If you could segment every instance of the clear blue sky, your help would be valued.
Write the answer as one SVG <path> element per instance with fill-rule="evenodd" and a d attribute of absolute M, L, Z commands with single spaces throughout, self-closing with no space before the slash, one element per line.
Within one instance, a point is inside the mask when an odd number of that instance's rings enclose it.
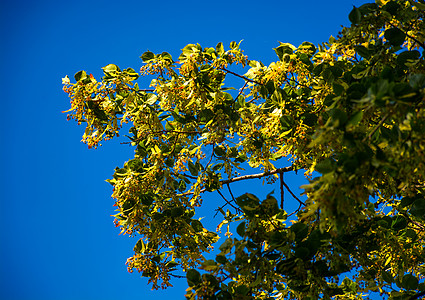
<path fill-rule="evenodd" d="M 357 6 L 369 1 L 360 0 L 250 1 L 78 1 L 0 1 L 0 27 L 2 43 L 0 50 L 1 73 L 0 78 L 2 115 L 0 119 L 1 156 L 0 185 L 0 299 L 10 300 L 115 299 L 184 299 L 185 280 L 174 281 L 176 287 L 163 291 L 151 291 L 146 279 L 136 273 L 128 274 L 124 263 L 131 254 L 135 240 L 119 234 L 111 216 L 114 212 L 111 186 L 103 180 L 111 177 L 114 169 L 132 157 L 132 149 L 117 142 L 107 142 L 95 151 L 80 143 L 83 127 L 67 121 L 62 111 L 69 109 L 69 99 L 62 91 L 61 78 L 83 69 L 100 78 L 102 66 L 113 62 L 123 68 L 132 67 L 137 70 L 141 65 L 140 55 L 148 49 L 154 52 L 169 51 L 175 58 L 187 43 L 199 43 L 203 46 L 214 46 L 220 41 L 227 45 L 233 40 L 243 40 L 242 47 L 250 59 L 260 60 L 267 64 L 277 59 L 272 48 L 277 46 L 279 41 L 292 43 L 297 46 L 307 40 L 316 44 L 325 41 L 340 30 L 340 25 L 348 25 L 348 16 L 353 4 Z M 288 184 L 296 187 L 300 182 L 290 178 Z M 238 186 L 239 194 L 245 191 L 245 186 Z"/>

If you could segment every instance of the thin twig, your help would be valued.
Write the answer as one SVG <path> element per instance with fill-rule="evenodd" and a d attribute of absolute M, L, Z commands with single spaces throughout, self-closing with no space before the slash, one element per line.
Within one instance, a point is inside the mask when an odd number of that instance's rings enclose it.
<path fill-rule="evenodd" d="M 228 182 L 227 185 L 229 192 L 232 197 L 232 200 L 235 202 L 236 201 L 232 192 L 230 188 L 230 186 Z"/>
<path fill-rule="evenodd" d="M 220 191 L 221 190 L 217 190 L 217 191 L 220 195 L 226 202 L 227 204 L 231 206 L 237 211 L 239 211 L 239 208 L 238 208 L 232 204 L 229 200 L 227 200 L 224 196 Z"/>
<path fill-rule="evenodd" d="M 304 205 L 305 207 L 305 203 L 298 198 L 290 189 L 288 185 L 282 180 L 282 182 L 285 187 L 290 193 L 300 204 L 300 205 Z"/>
<path fill-rule="evenodd" d="M 137 91 L 133 89 L 136 93 L 145 92 L 153 92 L 156 90 L 154 89 L 141 89 L 137 90 Z"/>
<path fill-rule="evenodd" d="M 263 85 L 263 84 L 259 82 L 246 77 L 238 74 L 229 70 L 228 70 L 224 68 L 220 68 L 224 71 L 240 78 L 244 79 L 246 81 L 258 84 L 259 85 Z"/>
<path fill-rule="evenodd" d="M 293 215 L 299 212 L 302 206 L 302 204 L 300 204 L 298 208 L 293 212 L 291 214 L 287 215 L 287 219 L 288 218 Z"/>
<path fill-rule="evenodd" d="M 178 275 L 173 274 L 169 273 L 170 276 L 177 278 L 186 278 L 186 276 Z"/>
<path fill-rule="evenodd" d="M 246 86 L 248 82 L 248 80 L 247 82 L 246 80 L 244 85 L 240 90 L 236 98 L 235 99 L 237 102 L 238 97 L 241 95 Z"/>
<path fill-rule="evenodd" d="M 281 209 L 283 209 L 284 205 L 284 193 L 283 186 L 284 184 L 283 173 L 284 172 L 280 173 L 280 182 L 281 198 Z"/>
<path fill-rule="evenodd" d="M 362 140 L 362 142 L 363 144 L 366 140 L 371 138 L 372 136 L 382 125 L 390 115 L 390 113 L 387 113 L 383 118 L 375 127 L 369 135 Z"/>

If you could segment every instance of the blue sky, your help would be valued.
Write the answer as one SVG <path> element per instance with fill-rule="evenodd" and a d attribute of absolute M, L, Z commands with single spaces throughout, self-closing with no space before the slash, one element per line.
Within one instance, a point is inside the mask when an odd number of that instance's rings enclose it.
<path fill-rule="evenodd" d="M 250 59 L 260 60 L 267 64 L 277 58 L 272 48 L 278 46 L 278 41 L 289 42 L 297 46 L 305 40 L 316 44 L 336 35 L 342 25 L 348 25 L 348 14 L 354 5 L 358 6 L 368 1 L 353 0 L 295 1 L 119 1 L 0 1 L 0 28 L 3 45 L 0 49 L 1 72 L 0 76 L 2 115 L 0 119 L 1 159 L 0 183 L 1 187 L 0 207 L 0 299 L 34 300 L 87 299 L 184 299 L 185 280 L 175 280 L 175 287 L 164 291 L 151 291 L 146 279 L 136 273 L 128 274 L 124 261 L 131 255 L 135 240 L 119 234 L 111 216 L 114 212 L 111 186 L 103 180 L 110 178 L 116 166 L 120 166 L 134 154 L 131 148 L 116 141 L 107 142 L 95 151 L 80 142 L 84 127 L 68 121 L 61 111 L 69 109 L 69 99 L 62 91 L 61 78 L 68 74 L 71 79 L 76 72 L 83 69 L 99 78 L 103 66 L 113 62 L 123 68 L 132 67 L 137 70 L 141 65 L 140 55 L 148 49 L 153 52 L 167 51 L 177 58 L 180 50 L 188 43 L 200 43 L 203 47 L 243 40 L 242 47 Z M 287 179 L 290 185 L 299 186 L 302 182 L 295 177 Z M 246 186 L 239 184 L 236 194 L 246 192 Z M 257 190 L 262 188 L 260 181 L 249 187 Z M 210 194 L 207 198 L 213 201 L 219 196 Z M 267 187 L 265 195 L 273 188 Z"/>

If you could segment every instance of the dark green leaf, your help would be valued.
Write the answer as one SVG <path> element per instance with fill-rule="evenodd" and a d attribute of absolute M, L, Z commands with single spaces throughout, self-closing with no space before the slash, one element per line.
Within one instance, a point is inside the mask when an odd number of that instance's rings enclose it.
<path fill-rule="evenodd" d="M 202 223 L 198 220 L 192 220 L 191 223 L 191 225 L 195 232 L 201 232 L 203 229 L 203 227 Z"/>
<path fill-rule="evenodd" d="M 352 24 L 359 24 L 361 20 L 361 12 L 358 7 L 353 6 L 353 8 L 351 12 L 349 14 L 349 19 Z"/>
<path fill-rule="evenodd" d="M 287 54 L 293 54 L 293 53 L 296 48 L 292 45 L 288 43 L 281 43 L 279 44 L 281 45 L 276 48 L 274 48 L 275 51 L 281 61 L 284 61 L 284 55 Z"/>
<path fill-rule="evenodd" d="M 225 264 L 227 262 L 227 258 L 223 255 L 217 255 L 216 258 L 216 262 L 220 263 L 221 264 Z"/>
<path fill-rule="evenodd" d="M 387 29 L 384 33 L 384 37 L 388 40 L 391 45 L 396 46 L 401 46 L 403 43 L 406 37 L 405 33 L 399 29 L 397 28 L 389 28 L 391 29 Z"/>
<path fill-rule="evenodd" d="M 403 285 L 401 286 L 408 290 L 413 290 L 417 289 L 419 283 L 418 279 L 414 276 L 410 274 L 407 274 L 403 276 L 401 284 Z"/>
<path fill-rule="evenodd" d="M 290 230 L 294 232 L 296 237 L 296 240 L 301 240 L 308 236 L 308 228 L 306 224 L 299 222 L 294 224 L 290 227 Z"/>
<path fill-rule="evenodd" d="M 413 51 L 404 51 L 400 53 L 397 57 L 397 64 L 402 65 L 400 66 L 405 67 L 412 63 L 413 63 L 419 59 L 420 55 L 419 51 L 415 50 L 411 50 Z"/>
<path fill-rule="evenodd" d="M 355 47 L 355 51 L 361 56 L 367 59 L 370 58 L 371 54 L 368 49 L 364 46 L 360 45 L 356 46 Z"/>
<path fill-rule="evenodd" d="M 226 153 L 225 148 L 221 146 L 216 146 L 214 149 L 214 153 L 218 156 L 220 157 L 225 155 Z"/>
<path fill-rule="evenodd" d="M 398 231 L 403 229 L 407 226 L 407 222 L 406 218 L 400 215 L 398 215 L 393 218 L 392 225 L 391 224 L 392 229 Z"/>
<path fill-rule="evenodd" d="M 390 272 L 383 271 L 382 273 L 382 277 L 384 281 L 391 284 L 395 282 L 393 277 Z"/>
<path fill-rule="evenodd" d="M 306 259 L 309 257 L 310 253 L 309 249 L 305 247 L 296 247 L 295 250 L 295 257 L 305 260 Z"/>
<path fill-rule="evenodd" d="M 190 287 L 191 287 L 195 286 L 201 282 L 201 276 L 199 272 L 197 270 L 193 269 L 189 269 L 186 273 L 187 282 Z"/>
<path fill-rule="evenodd" d="M 425 216 L 425 199 L 423 198 L 419 198 L 418 196 L 414 202 L 409 212 L 414 216 L 420 218 L 424 218 Z"/>
<path fill-rule="evenodd" d="M 309 57 L 312 57 L 316 52 L 317 50 L 313 43 L 307 42 L 303 42 L 298 48 L 298 50 L 303 50 L 303 52 L 306 52 Z"/>
<path fill-rule="evenodd" d="M 329 158 L 320 162 L 315 166 L 315 170 L 320 173 L 325 174 L 330 172 L 334 170 L 336 165 L 333 159 Z"/>
<path fill-rule="evenodd" d="M 198 170 L 196 166 L 194 166 L 196 165 L 191 162 L 193 161 L 189 161 L 188 163 L 188 167 L 190 172 L 192 176 L 198 176 Z"/>
<path fill-rule="evenodd" d="M 241 222 L 237 227 L 236 230 L 238 234 L 242 237 L 246 236 L 245 235 L 245 226 L 246 226 L 245 222 Z"/>

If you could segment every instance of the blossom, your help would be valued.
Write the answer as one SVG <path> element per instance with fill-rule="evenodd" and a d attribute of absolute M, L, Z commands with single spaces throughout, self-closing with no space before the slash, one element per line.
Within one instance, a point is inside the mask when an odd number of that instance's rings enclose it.
<path fill-rule="evenodd" d="M 63 79 L 62 77 L 62 84 L 67 85 L 65 84 L 70 84 L 70 80 L 67 74 Z"/>

